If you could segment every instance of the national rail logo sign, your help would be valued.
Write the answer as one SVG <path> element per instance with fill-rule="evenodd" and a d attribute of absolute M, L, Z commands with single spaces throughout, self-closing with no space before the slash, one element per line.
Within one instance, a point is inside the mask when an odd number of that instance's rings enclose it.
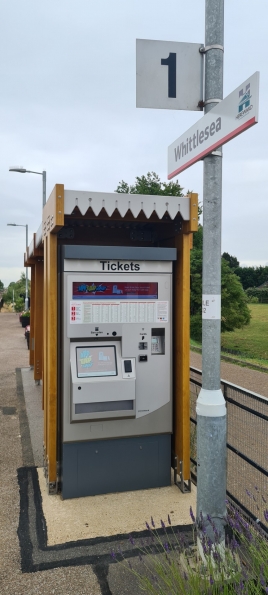
<path fill-rule="evenodd" d="M 250 93 L 250 82 L 245 88 L 245 92 L 243 87 L 241 90 L 240 88 L 239 95 L 238 114 L 236 115 L 236 119 L 240 119 L 247 115 L 249 111 L 253 110 L 253 105 L 251 104 L 251 100 L 252 96 Z"/>
<path fill-rule="evenodd" d="M 245 130 L 258 122 L 259 90 L 259 71 L 252 76 L 212 109 L 191 128 L 168 147 L 168 179 L 171 179 L 192 165 L 217 149 Z"/>

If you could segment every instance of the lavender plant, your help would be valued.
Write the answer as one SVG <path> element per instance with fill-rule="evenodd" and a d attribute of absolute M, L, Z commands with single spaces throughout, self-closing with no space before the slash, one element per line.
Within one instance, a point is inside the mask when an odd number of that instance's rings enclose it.
<path fill-rule="evenodd" d="M 182 531 L 172 528 L 169 514 L 167 526 L 161 519 L 161 530 L 157 530 L 152 517 L 150 524 L 146 521 L 146 526 L 148 533 L 146 539 L 137 541 L 130 535 L 129 540 L 137 555 L 139 562 L 138 566 L 132 559 L 124 557 L 120 550 L 119 555 L 124 564 L 136 577 L 141 591 L 154 595 L 195 595 L 199 594 L 210 595 L 233 595 L 237 594 L 248 595 L 268 593 L 268 542 L 257 524 L 250 525 L 228 501 L 227 506 L 228 512 L 226 520 L 227 529 L 226 548 L 222 550 L 222 540 L 212 519 L 208 515 L 206 519 L 212 529 L 213 539 L 208 536 L 208 532 L 205 527 L 202 512 L 197 522 L 191 508 L 190 515 L 193 522 L 193 531 L 191 543 L 186 540 Z M 268 522 L 268 509 L 264 516 Z M 198 531 L 199 549 L 197 545 L 197 525 Z M 118 555 L 113 552 L 113 557 L 118 559 Z"/>

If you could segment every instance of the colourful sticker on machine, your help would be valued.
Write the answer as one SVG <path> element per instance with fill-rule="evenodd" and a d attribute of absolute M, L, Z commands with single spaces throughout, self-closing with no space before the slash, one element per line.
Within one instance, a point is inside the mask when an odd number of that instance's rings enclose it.
<path fill-rule="evenodd" d="M 113 376 L 117 375 L 117 368 L 116 361 L 115 346 L 99 345 L 94 346 L 76 347 L 77 367 L 77 376 L 80 378 L 84 377 L 103 376 Z"/>
<path fill-rule="evenodd" d="M 82 369 L 86 369 L 92 367 L 93 363 L 92 359 L 92 355 L 91 355 L 89 350 L 85 349 L 81 351 L 79 355 L 79 360 L 80 368 Z"/>
<path fill-rule="evenodd" d="M 137 299 L 158 299 L 158 282 L 97 282 L 90 281 L 86 282 L 73 282 L 72 286 L 72 300 L 86 299 L 90 300 L 109 299 L 121 300 L 128 299 L 126 300 Z"/>

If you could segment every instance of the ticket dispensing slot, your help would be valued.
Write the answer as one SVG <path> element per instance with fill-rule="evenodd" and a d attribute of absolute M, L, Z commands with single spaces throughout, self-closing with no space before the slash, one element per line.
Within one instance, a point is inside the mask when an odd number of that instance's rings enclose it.
<path fill-rule="evenodd" d="M 136 381 L 135 358 L 122 358 L 120 340 L 113 343 L 101 341 L 71 342 L 71 421 L 81 421 L 119 417 L 128 417 L 135 416 L 135 385 Z"/>

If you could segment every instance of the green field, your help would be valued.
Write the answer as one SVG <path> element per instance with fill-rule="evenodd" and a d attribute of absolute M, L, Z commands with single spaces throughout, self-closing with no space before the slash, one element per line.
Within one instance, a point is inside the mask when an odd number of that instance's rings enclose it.
<path fill-rule="evenodd" d="M 248 326 L 246 326 L 242 329 L 238 329 L 232 332 L 227 332 L 222 334 L 221 339 L 222 348 L 225 349 L 231 350 L 235 353 L 230 354 L 231 356 L 236 357 L 241 360 L 249 361 L 254 360 L 254 363 L 267 367 L 268 367 L 268 304 L 250 304 L 249 306 L 252 317 Z M 196 342 L 191 340 L 191 344 L 198 345 Z"/>

